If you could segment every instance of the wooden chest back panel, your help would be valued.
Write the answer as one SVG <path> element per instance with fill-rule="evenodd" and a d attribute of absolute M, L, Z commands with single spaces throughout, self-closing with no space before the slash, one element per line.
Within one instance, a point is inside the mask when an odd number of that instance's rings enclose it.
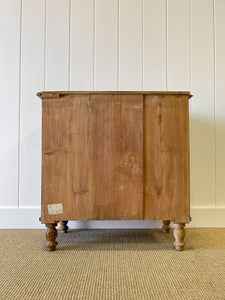
<path fill-rule="evenodd" d="M 68 96 L 57 100 L 52 99 L 43 101 L 43 109 L 42 126 L 43 130 L 42 137 L 42 219 L 50 222 L 57 220 L 77 219 L 84 220 L 87 218 L 87 192 L 88 188 L 87 183 L 87 114 L 88 95 L 69 97 Z M 48 215 L 48 204 L 56 204 L 63 203 L 63 214 L 53 215 Z"/>
<path fill-rule="evenodd" d="M 136 219 L 167 219 L 179 222 L 189 222 L 189 159 L 188 94 L 168 94 L 162 93 L 157 95 L 105 93 L 95 94 L 64 94 L 60 96 L 56 93 L 52 95 L 47 93 L 43 100 L 42 163 L 42 222 L 52 222 L 61 220 Z M 52 215 L 48 215 L 48 204 L 63 203 L 63 213 Z"/>
<path fill-rule="evenodd" d="M 189 138 L 188 115 L 188 97 L 184 98 L 186 96 L 172 95 L 167 96 L 161 95 L 156 96 L 145 96 L 144 101 L 144 157 L 144 219 L 173 220 L 186 223 L 189 218 Z"/>
<path fill-rule="evenodd" d="M 74 219 L 82 220 L 91 219 L 143 219 L 143 103 L 141 95 L 115 95 L 87 96 L 67 96 L 57 100 L 52 99 L 43 102 L 43 139 L 42 186 L 42 219 L 48 221 Z M 56 215 L 48 215 L 48 204 L 63 203 L 63 213 Z"/>
<path fill-rule="evenodd" d="M 143 99 L 143 95 L 104 95 L 100 96 L 96 95 L 91 95 L 89 105 L 88 162 L 88 178 L 89 192 L 88 197 L 89 215 L 89 219 L 143 219 Z"/>

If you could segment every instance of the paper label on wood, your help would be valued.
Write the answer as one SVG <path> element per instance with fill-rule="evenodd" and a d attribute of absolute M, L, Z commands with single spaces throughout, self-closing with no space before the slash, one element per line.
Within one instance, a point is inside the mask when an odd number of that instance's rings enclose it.
<path fill-rule="evenodd" d="M 63 212 L 63 207 L 62 203 L 57 203 L 59 204 L 54 204 L 48 205 L 48 214 L 51 215 L 58 214 L 62 214 Z"/>

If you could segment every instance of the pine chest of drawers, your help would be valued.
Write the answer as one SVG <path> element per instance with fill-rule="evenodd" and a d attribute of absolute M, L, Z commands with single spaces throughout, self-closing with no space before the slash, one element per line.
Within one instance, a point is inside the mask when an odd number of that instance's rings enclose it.
<path fill-rule="evenodd" d="M 191 96 L 189 92 L 41 92 L 37 94 L 42 100 L 42 187 L 41 222 L 46 224 L 47 249 L 51 251 L 56 249 L 57 223 L 61 223 L 61 231 L 67 232 L 67 221 L 72 220 L 163 220 L 163 232 L 169 232 L 171 220 L 174 224 L 175 249 L 184 250 L 184 225 L 190 221 L 189 177 L 189 100 Z"/>

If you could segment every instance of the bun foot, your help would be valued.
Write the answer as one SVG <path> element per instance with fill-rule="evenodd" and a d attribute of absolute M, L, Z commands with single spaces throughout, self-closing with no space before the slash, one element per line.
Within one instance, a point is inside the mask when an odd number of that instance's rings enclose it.
<path fill-rule="evenodd" d="M 67 233 L 67 231 L 69 227 L 67 225 L 68 221 L 60 221 L 60 223 L 59 232 L 63 233 Z"/>
<path fill-rule="evenodd" d="M 47 241 L 45 245 L 46 246 L 48 251 L 54 251 L 56 248 L 57 244 L 56 239 L 58 234 L 57 232 L 57 228 L 56 230 L 57 223 L 47 223 L 46 226 L 47 228 L 46 233 L 46 237 Z"/>
<path fill-rule="evenodd" d="M 163 233 L 169 233 L 171 228 L 170 225 L 170 220 L 163 220 L 162 223 L 163 221 L 163 226 L 162 227 Z"/>
<path fill-rule="evenodd" d="M 181 251 L 183 250 L 185 245 L 184 241 L 185 235 L 185 228 L 184 230 L 185 224 L 183 223 L 174 223 L 174 236 L 175 240 L 174 245 L 176 249 L 176 250 Z"/>

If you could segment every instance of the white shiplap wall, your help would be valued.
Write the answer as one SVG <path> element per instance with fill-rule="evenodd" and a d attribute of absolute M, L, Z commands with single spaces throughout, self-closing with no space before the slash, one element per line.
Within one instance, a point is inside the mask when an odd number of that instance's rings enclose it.
<path fill-rule="evenodd" d="M 0 166 L 0 228 L 40 227 L 38 220 L 40 212 L 41 176 L 41 102 L 35 95 L 37 91 L 46 90 L 190 90 L 193 95 L 190 106 L 191 168 L 191 212 L 193 219 L 189 226 L 225 226 L 225 37 L 224 33 L 225 23 L 225 0 L 66 0 L 0 0 L 0 88 L 1 96 L 0 125 L 0 143 L 1 147 Z M 116 223 L 110 222 L 77 222 L 74 226 L 104 227 L 117 226 L 159 226 L 157 222 Z"/>

